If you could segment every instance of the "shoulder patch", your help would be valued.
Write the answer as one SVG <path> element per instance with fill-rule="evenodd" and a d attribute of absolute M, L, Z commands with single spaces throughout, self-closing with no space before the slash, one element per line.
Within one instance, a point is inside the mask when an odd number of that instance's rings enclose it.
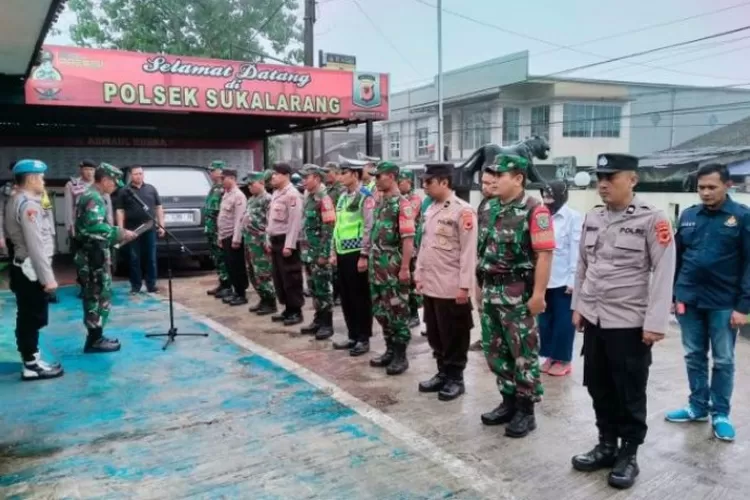
<path fill-rule="evenodd" d="M 466 231 L 473 229 L 474 225 L 474 216 L 471 209 L 466 208 L 461 211 L 460 217 L 462 228 Z"/>
<path fill-rule="evenodd" d="M 364 207 L 370 210 L 374 208 L 376 203 L 374 197 L 373 197 L 369 195 L 365 198 L 364 203 Z"/>
<path fill-rule="evenodd" d="M 409 201 L 404 199 L 400 203 L 400 209 L 403 214 L 403 216 L 410 219 L 414 217 L 414 210 L 413 206 Z"/>
<path fill-rule="evenodd" d="M 661 246 L 666 247 L 671 243 L 672 239 L 672 229 L 669 221 L 665 220 L 659 220 L 655 225 L 654 229 L 657 237 L 657 241 Z"/>
<path fill-rule="evenodd" d="M 27 208 L 25 212 L 26 218 L 32 222 L 35 222 L 38 214 L 37 210 L 33 208 Z"/>

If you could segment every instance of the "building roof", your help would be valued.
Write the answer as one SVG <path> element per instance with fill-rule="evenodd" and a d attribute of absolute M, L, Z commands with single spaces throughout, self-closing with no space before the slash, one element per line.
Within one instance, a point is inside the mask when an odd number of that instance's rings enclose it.
<path fill-rule="evenodd" d="M 693 138 L 675 147 L 675 149 L 690 149 L 710 147 L 735 147 L 750 146 L 750 116 L 742 119 L 714 130 Z"/>
<path fill-rule="evenodd" d="M 717 90 L 742 93 L 750 93 L 750 89 L 737 86 L 706 86 L 684 85 L 664 83 L 646 82 L 640 82 L 624 80 L 614 80 L 585 78 L 546 76 L 539 76 L 529 75 L 528 81 L 541 83 L 550 82 L 572 82 L 596 84 L 604 84 L 634 86 L 675 89 L 680 90 L 695 90 L 699 91 L 706 90 Z"/>
<path fill-rule="evenodd" d="M 639 163 L 639 167 L 655 167 L 655 168 L 714 162 L 725 164 L 729 164 L 746 159 L 750 156 L 750 145 L 745 146 L 729 147 L 706 147 L 691 149 L 669 150 L 655 153 L 641 157 Z"/>

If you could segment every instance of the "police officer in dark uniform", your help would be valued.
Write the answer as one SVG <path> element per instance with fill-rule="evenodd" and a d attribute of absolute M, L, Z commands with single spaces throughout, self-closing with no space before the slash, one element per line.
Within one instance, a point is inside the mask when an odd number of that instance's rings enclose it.
<path fill-rule="evenodd" d="M 616 488 L 630 488 L 640 472 L 635 453 L 644 440 L 647 430 L 647 389 L 652 345 L 662 339 L 668 330 L 675 265 L 675 247 L 671 225 L 665 213 L 632 193 L 637 181 L 638 158 L 622 154 L 600 154 L 597 168 L 598 190 L 604 204 L 589 211 L 584 218 L 572 303 L 574 324 L 584 331 L 584 382 L 592 399 L 600 441 L 591 451 L 573 457 L 572 464 L 576 470 L 588 472 L 610 467 L 609 484 Z"/>
<path fill-rule="evenodd" d="M 54 248 L 54 231 L 52 219 L 45 215 L 41 200 L 45 192 L 43 176 L 47 169 L 46 163 L 36 160 L 25 159 L 17 162 L 13 168 L 15 191 L 7 203 L 4 215 L 4 229 L 13 249 L 13 256 L 10 269 L 11 289 L 15 294 L 17 302 L 16 336 L 17 346 L 22 358 L 22 380 L 33 380 L 53 378 L 63 375 L 62 366 L 43 361 L 38 351 L 39 330 L 48 325 L 48 312 L 50 296 L 58 287 L 52 268 L 52 256 Z"/>

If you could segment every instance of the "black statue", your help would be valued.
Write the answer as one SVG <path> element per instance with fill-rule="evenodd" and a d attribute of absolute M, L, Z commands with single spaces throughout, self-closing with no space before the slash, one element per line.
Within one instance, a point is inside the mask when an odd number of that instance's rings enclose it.
<path fill-rule="evenodd" d="M 506 147 L 493 144 L 488 144 L 480 148 L 472 154 L 469 159 L 457 168 L 463 170 L 469 174 L 472 178 L 477 172 L 481 172 L 485 166 L 492 164 L 495 160 L 497 155 L 502 154 L 521 156 L 529 160 L 528 181 L 532 183 L 547 183 L 535 168 L 533 162 L 533 158 L 537 158 L 540 160 L 547 160 L 550 148 L 549 143 L 544 137 L 538 136 L 533 136 L 516 144 Z"/>

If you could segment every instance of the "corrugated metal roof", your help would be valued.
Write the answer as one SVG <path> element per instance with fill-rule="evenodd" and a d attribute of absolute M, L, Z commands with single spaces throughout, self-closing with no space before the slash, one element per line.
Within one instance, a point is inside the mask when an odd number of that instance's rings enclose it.
<path fill-rule="evenodd" d="M 672 150 L 655 153 L 641 157 L 639 163 L 641 167 L 656 167 L 656 168 L 714 161 L 730 163 L 739 160 L 738 156 L 742 157 L 746 155 L 750 158 L 750 145 L 745 146 L 729 147 L 710 147 L 682 150 Z"/>

